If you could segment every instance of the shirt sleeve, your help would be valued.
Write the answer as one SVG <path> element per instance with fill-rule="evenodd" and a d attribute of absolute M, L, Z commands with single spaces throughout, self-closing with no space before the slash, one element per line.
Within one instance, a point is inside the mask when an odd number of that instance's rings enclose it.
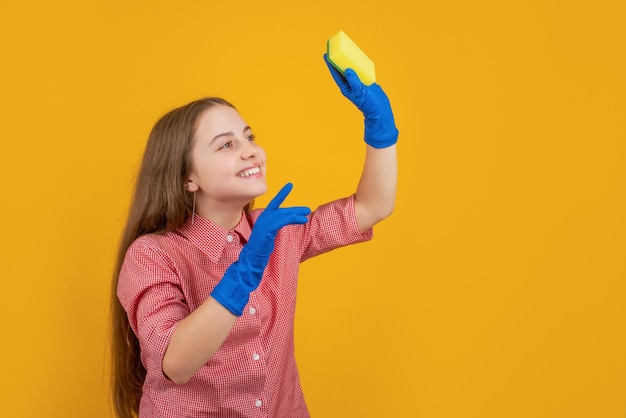
<path fill-rule="evenodd" d="M 302 261 L 337 248 L 357 243 L 371 240 L 373 236 L 373 228 L 361 233 L 359 230 L 356 218 L 354 202 L 355 196 L 351 196 L 333 201 L 320 206 L 310 215 L 310 220 L 304 227 L 303 245 L 301 259 Z"/>
<path fill-rule="evenodd" d="M 144 236 L 136 240 L 127 251 L 119 278 L 117 292 L 118 297 L 127 314 L 131 327 L 137 336 L 141 346 L 141 359 L 147 370 L 163 375 L 162 368 L 162 360 L 176 325 L 190 313 L 180 286 L 180 273 L 170 256 L 159 246 L 154 237 Z"/>

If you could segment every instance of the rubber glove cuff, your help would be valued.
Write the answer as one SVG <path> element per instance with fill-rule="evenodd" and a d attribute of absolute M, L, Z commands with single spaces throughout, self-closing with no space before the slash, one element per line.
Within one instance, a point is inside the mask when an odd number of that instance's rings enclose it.
<path fill-rule="evenodd" d="M 390 111 L 388 115 L 375 114 L 370 116 L 365 115 L 364 126 L 364 141 L 369 145 L 375 148 L 385 148 L 393 145 L 397 143 L 399 132 L 395 125 L 393 115 Z"/>
<path fill-rule="evenodd" d="M 241 316 L 245 307 L 249 300 L 250 293 L 258 287 L 259 283 L 269 259 L 269 255 L 259 255 L 254 253 L 245 245 L 240 252 L 239 260 L 231 265 L 226 271 L 223 277 L 213 290 L 211 296 L 232 313 L 237 316 Z"/>

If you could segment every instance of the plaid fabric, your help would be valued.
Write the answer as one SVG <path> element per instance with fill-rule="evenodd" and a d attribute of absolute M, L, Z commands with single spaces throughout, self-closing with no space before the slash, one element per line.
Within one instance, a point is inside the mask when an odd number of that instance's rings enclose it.
<path fill-rule="evenodd" d="M 284 226 L 276 236 L 275 246 L 259 288 L 252 293 L 243 315 L 239 317 L 225 342 L 207 363 L 185 385 L 177 385 L 165 377 L 162 371 L 162 360 L 172 334 L 177 324 L 206 300 L 228 267 L 235 261 L 262 209 L 253 210 L 232 230 L 225 230 L 213 223 L 196 215 L 193 226 L 189 220 L 179 230 L 162 235 L 146 235 L 136 240 L 129 249 L 119 278 L 118 297 L 126 310 L 132 328 L 139 338 L 142 350 L 141 357 L 147 372 L 140 408 L 140 417 L 248 417 L 305 418 L 309 416 L 300 385 L 294 354 L 294 322 L 297 280 L 300 262 L 335 248 L 372 239 L 373 231 L 359 232 L 354 213 L 354 197 L 350 196 L 321 206 L 312 213 L 308 224 Z"/>

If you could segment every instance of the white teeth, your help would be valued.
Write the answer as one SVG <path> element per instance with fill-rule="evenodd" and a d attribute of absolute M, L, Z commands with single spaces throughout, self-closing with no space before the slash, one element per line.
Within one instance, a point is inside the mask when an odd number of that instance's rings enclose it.
<path fill-rule="evenodd" d="M 260 169 L 259 167 L 255 167 L 250 169 L 245 170 L 239 174 L 242 177 L 248 177 L 248 176 L 260 173 Z"/>

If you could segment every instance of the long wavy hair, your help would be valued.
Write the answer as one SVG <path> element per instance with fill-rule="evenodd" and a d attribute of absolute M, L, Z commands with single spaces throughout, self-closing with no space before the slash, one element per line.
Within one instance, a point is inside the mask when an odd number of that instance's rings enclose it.
<path fill-rule="evenodd" d="M 111 388 L 114 411 L 119 418 L 132 418 L 138 415 L 139 407 L 146 370 L 141 362 L 139 341 L 130 326 L 126 313 L 117 296 L 118 281 L 125 255 L 129 247 L 138 237 L 153 233 L 160 234 L 178 229 L 193 212 L 193 195 L 184 189 L 191 170 L 190 152 L 199 116 L 207 109 L 217 105 L 234 106 L 223 99 L 215 97 L 209 97 L 194 101 L 173 110 L 161 117 L 154 126 L 149 136 L 137 177 L 126 224 L 121 238 L 112 282 L 111 295 Z M 244 209 L 247 213 L 252 207 L 252 201 Z"/>

